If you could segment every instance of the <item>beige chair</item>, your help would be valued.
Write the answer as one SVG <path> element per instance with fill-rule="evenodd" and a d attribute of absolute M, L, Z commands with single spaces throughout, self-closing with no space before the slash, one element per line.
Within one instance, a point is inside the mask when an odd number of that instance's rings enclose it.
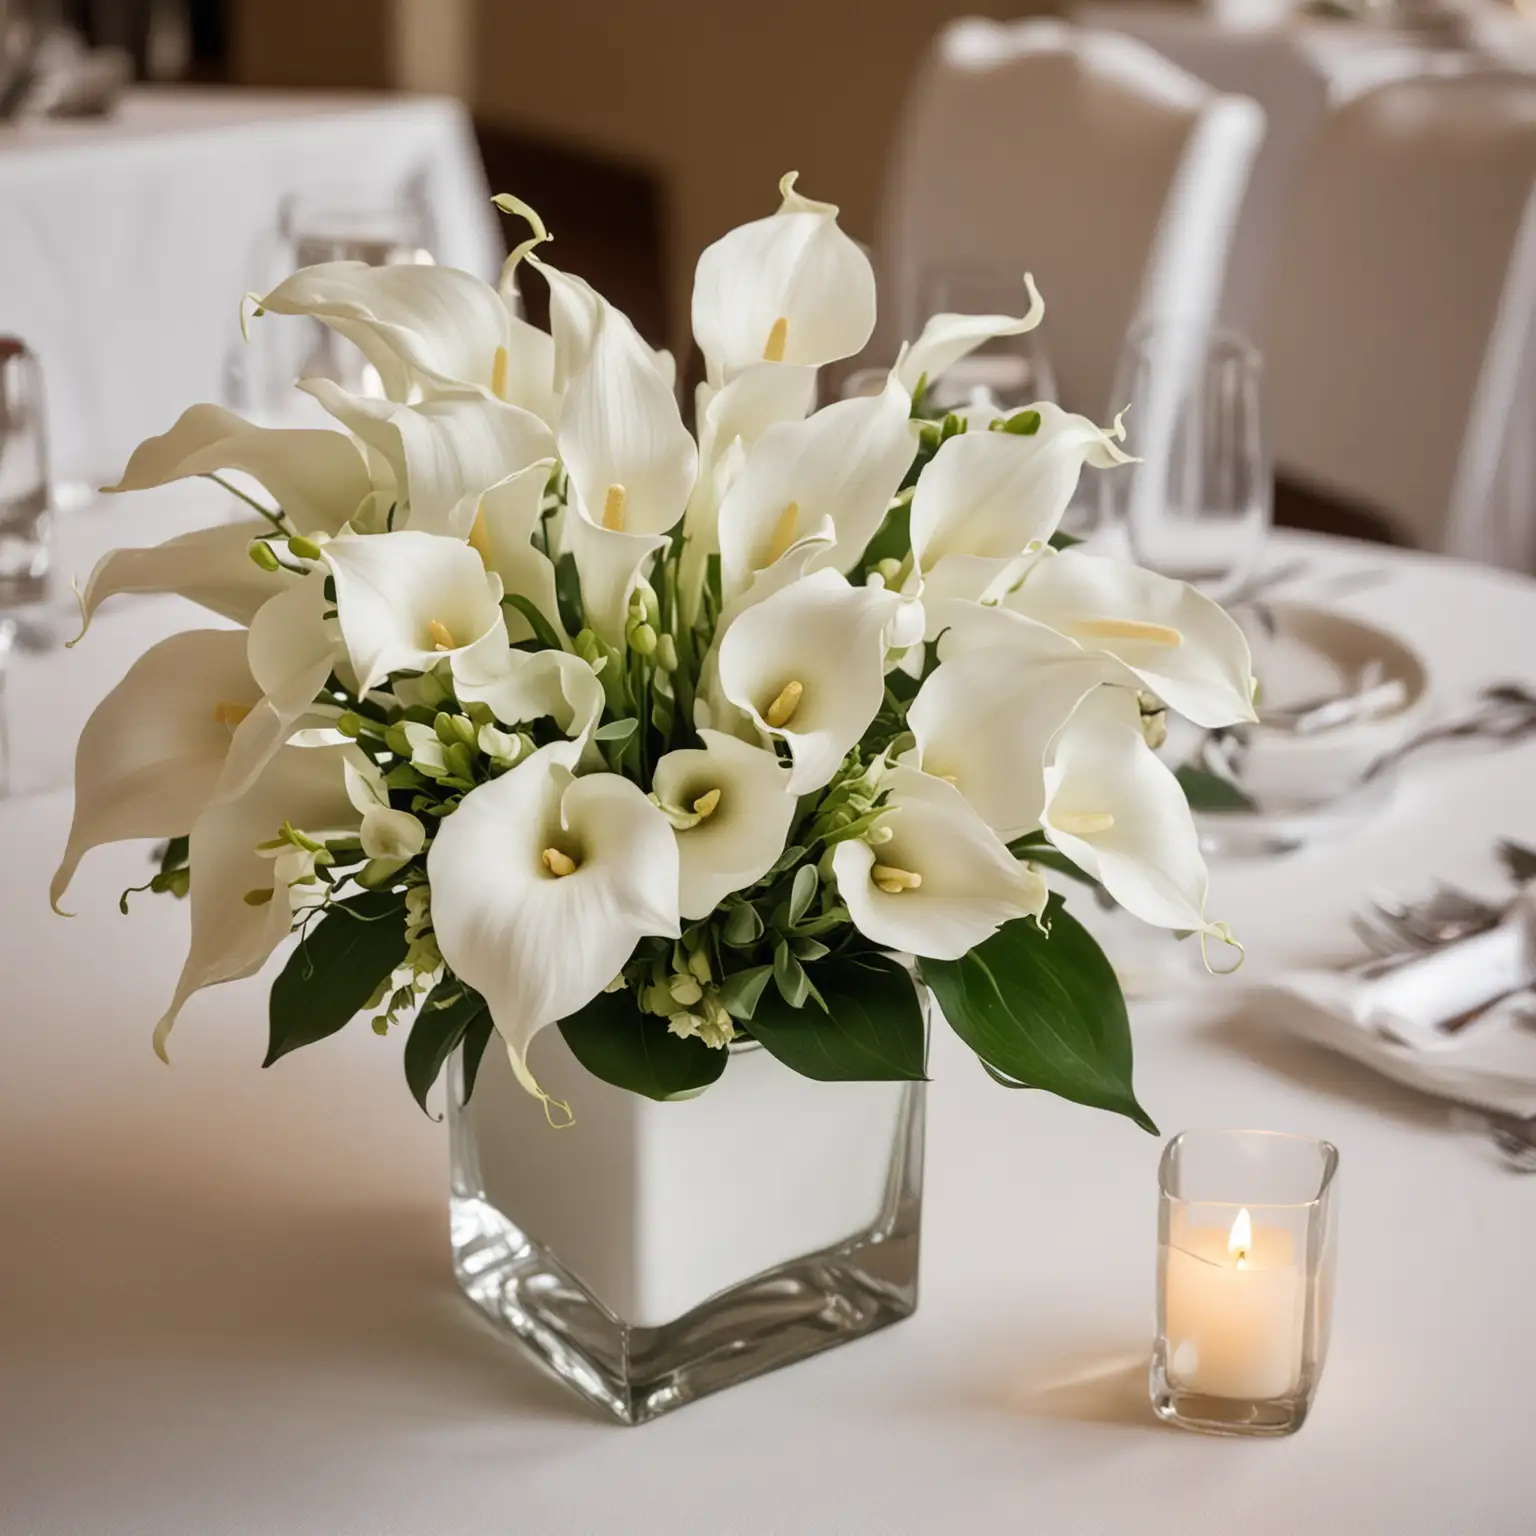
<path fill-rule="evenodd" d="M 1322 491 L 1373 507 L 1406 539 L 1421 547 L 1536 571 L 1536 99 L 1536 80 L 1492 73 L 1409 79 L 1370 90 L 1334 109 L 1300 171 L 1273 266 L 1265 334 L 1275 458 L 1283 470 Z"/>
<path fill-rule="evenodd" d="M 888 346 L 920 328 L 923 274 L 950 264 L 983 262 L 1035 275 L 1046 301 L 1045 339 L 1064 405 L 1099 416 L 1106 410 L 1122 340 L 1137 318 L 1155 317 L 1209 325 L 1218 311 L 1231 239 L 1263 128 L 1262 112 L 1250 100 L 1220 95 L 1134 40 L 1042 19 L 1005 24 L 967 19 L 940 33 L 909 92 L 888 175 L 882 236 L 882 337 Z"/>

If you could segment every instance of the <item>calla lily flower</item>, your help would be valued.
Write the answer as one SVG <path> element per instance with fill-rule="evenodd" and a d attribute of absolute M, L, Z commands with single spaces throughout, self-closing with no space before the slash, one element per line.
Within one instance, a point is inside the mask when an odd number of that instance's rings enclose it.
<path fill-rule="evenodd" d="M 322 429 L 269 429 L 256 426 L 220 407 L 206 403 L 188 408 L 166 434 L 148 439 L 135 449 L 118 484 L 102 488 L 112 494 L 156 487 L 180 479 L 231 470 L 248 474 L 267 490 L 297 533 L 337 532 L 374 488 L 365 462 L 355 443 L 343 433 Z"/>
<path fill-rule="evenodd" d="M 1255 719 L 1250 649 L 1240 627 L 1222 608 L 1191 586 L 1121 561 L 1068 550 L 1052 554 L 1031 568 L 1022 585 L 1006 600 L 1008 608 L 1045 624 L 1090 650 L 1115 658 L 1172 708 L 1201 727 L 1212 728 Z"/>
<path fill-rule="evenodd" d="M 1100 881 L 1111 896 L 1135 916 L 1156 926 L 1225 936 L 1223 929 L 1205 918 L 1208 878 L 1189 807 L 1175 775 L 1148 747 L 1141 731 L 1136 697 L 1122 689 L 1102 689 L 1085 702 L 1059 737 L 1052 765 L 1045 771 L 1047 798 L 1041 824 L 1051 842 L 1086 873 Z"/>
<path fill-rule="evenodd" d="M 947 629 L 940 643 L 941 663 L 923 683 L 908 710 L 907 723 L 918 741 L 914 756 L 924 772 L 950 781 L 989 826 L 1007 842 L 1038 825 L 1045 802 L 1045 767 L 1052 742 L 1085 697 L 1103 683 L 1123 675 L 1111 660 L 1090 654 L 1044 626 L 1005 611 L 958 604 L 942 604 Z"/>
<path fill-rule="evenodd" d="M 82 731 L 76 754 L 74 816 L 65 852 L 50 887 L 50 899 L 56 910 L 83 856 L 92 848 L 119 840 L 183 836 L 214 795 L 236 727 L 262 695 L 247 662 L 247 636 L 239 630 L 197 630 L 178 633 L 148 649 L 95 709 Z"/>
<path fill-rule="evenodd" d="M 531 653 L 508 649 L 503 636 L 493 632 L 483 641 L 456 654 L 452 663 L 455 691 L 461 702 L 484 702 L 503 725 L 515 726 L 550 717 L 564 734 L 583 748 L 589 743 L 601 717 L 605 697 L 600 681 L 585 661 L 566 651 L 545 650 Z"/>
<path fill-rule="evenodd" d="M 1048 895 L 1044 880 L 1026 864 L 1011 855 L 1000 838 L 986 826 L 952 785 L 910 767 L 898 766 L 889 771 L 883 783 L 889 791 L 885 812 L 874 827 L 883 840 L 850 839 L 836 844 L 832 859 L 840 896 L 855 926 L 869 939 L 892 950 L 935 959 L 956 960 L 1009 921 L 1042 914 Z"/>
<path fill-rule="evenodd" d="M 236 727 L 217 791 L 219 799 L 242 795 L 307 715 L 342 653 L 338 635 L 325 615 L 331 606 L 325 595 L 325 571 L 317 570 L 268 601 L 254 616 L 247 639 L 248 668 L 263 694 Z"/>
<path fill-rule="evenodd" d="M 893 629 L 905 623 L 905 599 L 878 587 L 852 587 L 840 573 L 824 569 L 795 582 L 742 612 L 726 631 L 718 653 L 719 682 L 726 699 L 748 714 L 760 731 L 784 738 L 794 760 L 789 789 L 798 796 L 824 786 L 873 720 L 884 695 L 885 656 Z"/>
<path fill-rule="evenodd" d="M 1084 464 L 1103 467 L 1129 461 L 1115 441 L 1115 435 L 1046 401 L 1033 406 L 1042 419 L 1033 436 L 987 431 L 965 432 L 945 441 L 919 479 L 911 507 L 912 546 L 917 567 L 932 579 L 937 590 L 979 599 L 987 582 L 1021 554 L 1044 547 L 1068 506 Z M 976 590 L 961 592 L 945 574 L 945 561 L 968 556 L 970 580 L 982 582 Z"/>
<path fill-rule="evenodd" d="M 294 911 L 293 898 L 277 862 L 258 851 L 258 845 L 273 838 L 286 822 L 315 836 L 357 830 L 361 819 L 345 793 L 344 763 L 358 756 L 355 748 L 350 745 L 318 748 L 286 747 L 268 764 L 244 796 L 211 804 L 192 823 L 189 838 L 191 946 L 170 1005 L 154 1030 L 154 1050 L 165 1060 L 167 1038 L 186 1000 L 200 988 L 254 974 L 288 935 Z M 252 901 L 252 896 L 270 890 L 270 897 Z"/>
<path fill-rule="evenodd" d="M 985 343 L 998 338 L 1023 334 L 1037 328 L 1044 316 L 1044 304 L 1031 275 L 1025 272 L 1023 280 L 1030 303 L 1022 317 L 948 313 L 936 314 L 929 319 L 917 340 L 904 348 L 895 371 L 909 393 L 915 393 L 920 381 L 926 380 L 930 385 L 954 364 Z"/>
<path fill-rule="evenodd" d="M 454 538 L 415 531 L 375 535 L 347 535 L 325 543 L 323 555 L 334 577 L 340 628 L 362 694 L 372 690 L 393 671 L 423 672 L 494 633 L 503 647 L 507 644 L 500 606 L 501 580 L 486 570 L 477 551 Z"/>
<path fill-rule="evenodd" d="M 454 526 L 469 523 L 468 543 L 478 551 L 487 569 L 501 579 L 505 593 L 522 595 L 533 602 L 557 636 L 564 633 L 559 611 L 554 563 L 531 543 L 540 519 L 544 495 L 554 463 L 545 459 L 513 475 L 474 498 L 473 512 L 457 509 L 450 521 Z M 532 637 L 534 630 L 527 618 L 514 609 L 507 610 L 508 640 L 515 642 Z"/>
<path fill-rule="evenodd" d="M 454 973 L 485 997 L 521 1082 L 543 1098 L 527 1066 L 528 1046 L 538 1030 L 579 1010 L 615 978 L 643 936 L 678 937 L 678 847 L 668 820 L 635 783 L 610 772 L 573 777 L 577 749 L 570 743 L 542 747 L 520 765 L 467 793 L 453 815 L 444 819 L 428 854 L 434 931 L 440 951 Z"/>
<path fill-rule="evenodd" d="M 425 826 L 416 816 L 391 808 L 383 775 L 372 761 L 359 753 L 344 762 L 344 782 L 349 801 L 361 816 L 359 836 L 364 854 L 371 859 L 403 863 L 421 852 L 426 842 Z"/>
<path fill-rule="evenodd" d="M 247 553 L 252 540 L 271 531 L 271 525 L 257 518 L 195 530 L 152 547 L 118 549 L 99 559 L 81 592 L 82 637 L 99 607 L 113 596 L 124 594 L 175 594 L 242 625 L 249 624 L 260 607 L 297 578 L 285 568 L 272 573 L 256 566 Z"/>
<path fill-rule="evenodd" d="M 501 293 L 467 272 L 430 265 L 373 266 L 354 262 L 335 262 L 303 268 L 256 302 L 258 313 L 313 316 L 357 346 L 375 368 L 391 401 L 406 402 L 417 387 L 427 395 L 474 392 L 522 407 L 554 424 L 553 347 L 550 338 L 514 314 Z"/>
<path fill-rule="evenodd" d="M 690 921 L 706 917 L 726 895 L 749 886 L 766 874 L 783 851 L 798 803 L 788 788 L 789 774 L 772 752 L 710 729 L 699 732 L 704 749 L 681 749 L 666 754 L 655 764 L 653 796 L 676 832 L 680 862 L 679 908 L 682 918 Z"/>
<path fill-rule="evenodd" d="M 515 472 L 554 456 L 554 438 L 542 420 L 530 412 L 492 398 L 478 396 L 427 400 L 415 406 L 351 395 L 330 381 L 315 379 L 300 385 L 326 409 L 379 454 L 389 466 L 406 515 L 396 519 L 396 526 L 463 539 L 470 535 L 477 497 Z"/>
<path fill-rule="evenodd" d="M 910 395 L 893 376 L 880 396 L 839 400 L 805 419 L 766 428 L 720 507 L 719 526 L 723 588 L 728 595 L 743 588 L 754 573 L 770 566 L 805 537 L 829 529 L 835 542 L 814 554 L 809 568 L 828 562 L 846 571 L 856 564 L 879 527 L 917 451 L 917 441 L 909 419 Z"/>
<path fill-rule="evenodd" d="M 577 564 L 586 616 L 593 629 L 611 643 L 621 643 L 628 597 L 643 566 L 665 542 L 665 533 L 683 516 L 697 474 L 697 450 L 679 415 L 676 399 L 656 369 L 648 349 L 623 314 L 604 304 L 583 369 L 571 380 L 563 409 L 559 447 L 569 475 L 573 501 L 564 534 Z"/>
<path fill-rule="evenodd" d="M 869 340 L 876 318 L 875 278 L 868 255 L 838 227 L 836 206 L 807 199 L 795 191 L 795 172 L 781 180 L 782 204 L 775 214 L 732 230 L 700 254 L 691 303 L 694 336 L 705 357 L 710 381 L 718 386 L 761 360 L 815 367 L 859 352 Z"/>

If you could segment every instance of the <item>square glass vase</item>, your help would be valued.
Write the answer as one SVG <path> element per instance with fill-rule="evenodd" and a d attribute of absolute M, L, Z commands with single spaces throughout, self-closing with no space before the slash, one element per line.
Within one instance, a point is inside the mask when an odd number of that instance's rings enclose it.
<path fill-rule="evenodd" d="M 710 1393 L 855 1339 L 908 1316 L 917 1308 L 925 1084 L 893 1082 L 824 1083 L 803 1078 L 756 1045 L 736 1048 L 723 1076 L 695 1099 L 661 1103 L 612 1087 L 584 1072 L 553 1027 L 539 1035 L 534 1066 L 542 1082 L 560 1085 L 576 1112 L 574 1125 L 552 1130 L 540 1105 L 519 1086 L 495 1037 L 484 1053 L 470 1104 L 463 1104 L 463 1062 L 457 1054 L 450 1068 L 451 1234 L 455 1279 L 479 1311 L 582 1397 L 623 1424 L 639 1424 Z"/>

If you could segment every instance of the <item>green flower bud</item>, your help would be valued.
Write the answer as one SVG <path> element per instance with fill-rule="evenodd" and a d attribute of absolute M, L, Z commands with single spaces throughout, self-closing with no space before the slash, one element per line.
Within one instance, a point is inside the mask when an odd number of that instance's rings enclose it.
<path fill-rule="evenodd" d="M 336 722 L 336 728 L 342 735 L 355 740 L 361 735 L 362 725 L 360 717 L 353 712 L 349 711 L 343 713 Z"/>
<path fill-rule="evenodd" d="M 677 669 L 679 661 L 675 641 L 671 633 L 663 633 L 658 637 L 655 653 L 656 662 L 665 671 L 670 673 Z"/>
<path fill-rule="evenodd" d="M 706 950 L 701 947 L 689 955 L 688 962 L 688 969 L 699 982 L 706 984 L 712 982 L 712 974 Z"/>
<path fill-rule="evenodd" d="M 450 747 L 458 743 L 460 738 L 454 726 L 453 717 L 444 712 L 439 712 L 435 717 L 433 724 L 438 740 L 446 747 Z"/>
<path fill-rule="evenodd" d="M 251 542 L 247 552 L 252 561 L 261 569 L 268 572 L 275 572 L 281 569 L 281 563 L 267 540 L 257 539 Z"/>
<path fill-rule="evenodd" d="M 296 536 L 288 539 L 287 544 L 288 551 L 296 558 L 311 561 L 319 560 L 322 556 L 321 546 L 311 539 L 301 536 Z"/>
<path fill-rule="evenodd" d="M 627 640 L 632 649 L 644 656 L 653 655 L 657 649 L 658 637 L 657 633 L 650 623 L 642 623 L 628 630 Z"/>
<path fill-rule="evenodd" d="M 692 974 L 679 974 L 672 977 L 668 984 L 668 990 L 674 1001 L 686 1007 L 699 1003 L 704 995 L 698 980 Z"/>
<path fill-rule="evenodd" d="M 874 569 L 889 586 L 901 573 L 903 562 L 893 557 L 887 557 L 877 562 Z"/>

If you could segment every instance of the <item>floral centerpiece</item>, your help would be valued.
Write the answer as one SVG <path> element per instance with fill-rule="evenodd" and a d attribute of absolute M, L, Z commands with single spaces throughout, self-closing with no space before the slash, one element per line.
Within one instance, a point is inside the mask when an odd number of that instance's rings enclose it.
<path fill-rule="evenodd" d="M 1118 433 L 1052 405 L 931 418 L 928 386 L 976 345 L 1036 326 L 1043 306 L 1026 276 L 1019 316 L 938 314 L 902 353 L 877 394 L 815 406 L 818 368 L 864 349 L 876 321 L 869 259 L 788 176 L 777 213 L 730 232 L 699 258 L 691 320 L 708 372 L 686 426 L 671 362 L 586 283 L 542 259 L 547 233 L 530 208 L 499 198 L 532 225 L 495 287 L 450 268 L 333 263 L 301 270 L 253 304 L 253 316 L 312 316 L 358 346 L 377 374 L 378 392 L 355 396 L 322 379 L 302 383 L 339 429 L 266 429 L 204 404 L 134 452 L 116 492 L 239 471 L 252 516 L 101 561 L 82 594 L 86 618 L 118 592 L 177 592 L 243 627 L 198 629 L 153 646 L 94 713 L 78 746 L 75 822 L 52 892 L 56 905 L 87 850 L 116 838 L 170 839 L 152 889 L 190 897 L 191 952 L 153 1041 L 163 1055 L 177 1014 L 196 990 L 255 973 L 295 929 L 302 936 L 271 991 L 269 1063 L 369 1012 L 378 1034 L 406 1028 L 405 1073 L 419 1101 L 458 1051 L 466 1098 L 491 1041 L 556 1124 L 583 1113 L 580 1074 L 547 1085 L 530 1064 L 530 1044 L 551 1025 L 587 1073 L 653 1100 L 688 1099 L 730 1072 L 748 1041 L 812 1080 L 921 1080 L 927 1053 L 920 980 L 991 1075 L 1149 1121 L 1133 1096 L 1127 1018 L 1109 965 L 1046 884 L 1048 869 L 1079 872 L 1149 924 L 1226 939 L 1205 911 L 1206 877 L 1183 791 L 1153 750 L 1166 706 L 1209 728 L 1252 718 L 1248 649 L 1236 624 L 1191 587 L 1062 544 L 1056 529 L 1082 472 L 1123 463 Z M 531 273 L 549 284 L 551 331 L 522 319 L 516 292 Z"/>

